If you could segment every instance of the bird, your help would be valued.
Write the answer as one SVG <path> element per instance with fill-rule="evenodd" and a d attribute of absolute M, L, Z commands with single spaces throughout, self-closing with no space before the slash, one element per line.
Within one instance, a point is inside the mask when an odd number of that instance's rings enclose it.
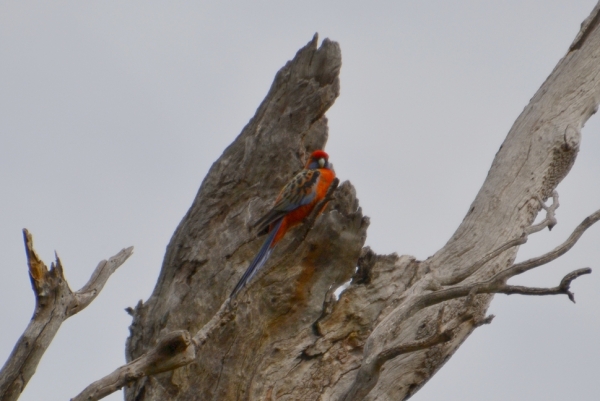
<path fill-rule="evenodd" d="M 268 235 L 260 249 L 231 293 L 230 298 L 233 299 L 252 279 L 261 268 L 265 265 L 277 243 L 282 239 L 288 230 L 302 222 L 306 217 L 310 215 L 316 205 L 325 198 L 330 187 L 336 176 L 327 153 L 321 149 L 312 152 L 305 165 L 304 169 L 298 173 L 283 187 L 270 210 L 253 224 L 258 233 L 267 231 Z M 324 207 L 317 212 L 322 213 Z"/>

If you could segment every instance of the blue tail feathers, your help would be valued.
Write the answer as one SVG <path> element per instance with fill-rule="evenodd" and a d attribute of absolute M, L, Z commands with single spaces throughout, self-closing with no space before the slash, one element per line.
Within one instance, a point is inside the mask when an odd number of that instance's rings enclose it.
<path fill-rule="evenodd" d="M 263 267 L 270 256 L 273 250 L 272 244 L 276 234 L 280 227 L 283 219 L 281 219 L 275 223 L 257 254 L 233 290 L 230 296 L 232 299 L 249 283 L 259 270 Z"/>

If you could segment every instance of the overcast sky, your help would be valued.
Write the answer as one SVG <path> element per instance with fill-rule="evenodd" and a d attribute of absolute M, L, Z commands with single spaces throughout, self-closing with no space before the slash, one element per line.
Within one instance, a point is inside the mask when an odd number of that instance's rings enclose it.
<path fill-rule="evenodd" d="M 329 112 L 330 139 L 327 148 L 339 177 L 355 184 L 364 213 L 372 218 L 366 243 L 379 253 L 411 254 L 423 260 L 442 247 L 462 220 L 511 125 L 562 56 L 597 1 L 591 0 L 433 1 L 157 2 L 153 1 L 37 2 L 0 0 L 0 244 L 3 276 L 0 286 L 0 364 L 6 359 L 31 317 L 34 305 L 23 249 L 21 228 L 30 229 L 40 256 L 49 264 L 55 249 L 61 257 L 71 289 L 82 287 L 99 261 L 133 244 L 136 253 L 112 276 L 102 293 L 87 309 L 64 323 L 22 396 L 21 401 L 68 400 L 92 382 L 124 363 L 124 344 L 131 320 L 123 309 L 148 298 L 155 284 L 168 240 L 191 203 L 205 173 L 251 117 L 268 90 L 276 71 L 317 33 L 340 43 L 342 51 L 341 95 Z M 595 272 L 574 282 L 577 305 L 562 297 L 496 296 L 489 311 L 497 316 L 492 325 L 479 328 L 413 400 L 529 400 L 598 400 L 600 389 L 600 227 L 592 227 L 566 257 L 510 282 L 538 286 L 555 286 L 568 271 L 589 265 Z M 519 260 L 545 252 L 564 240 L 582 219 L 600 207 L 600 122 L 593 116 L 583 131 L 582 149 L 570 175 L 557 187 L 562 199 L 556 229 L 535 234 L 519 252 Z M 115 393 L 106 400 L 121 400 L 122 393 Z"/>

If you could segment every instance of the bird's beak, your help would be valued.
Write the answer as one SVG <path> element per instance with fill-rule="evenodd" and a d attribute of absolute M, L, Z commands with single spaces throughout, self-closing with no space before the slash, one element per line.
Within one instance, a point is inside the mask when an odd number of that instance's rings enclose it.
<path fill-rule="evenodd" d="M 319 167 L 322 168 L 324 167 L 326 162 L 324 158 L 320 158 L 318 161 Z"/>

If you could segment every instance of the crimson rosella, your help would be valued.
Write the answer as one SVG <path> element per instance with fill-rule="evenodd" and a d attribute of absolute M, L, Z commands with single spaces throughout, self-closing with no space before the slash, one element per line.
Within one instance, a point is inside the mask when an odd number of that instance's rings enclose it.
<path fill-rule="evenodd" d="M 328 160 L 328 154 L 320 149 L 312 153 L 302 171 L 286 184 L 277 197 L 271 210 L 258 220 L 253 226 L 260 232 L 268 228 L 268 236 L 255 257 L 231 293 L 230 298 L 235 297 L 239 292 L 255 275 L 265 264 L 275 247 L 289 229 L 301 223 L 311 213 L 314 208 L 326 195 L 330 186 L 335 178 L 335 173 Z"/>

